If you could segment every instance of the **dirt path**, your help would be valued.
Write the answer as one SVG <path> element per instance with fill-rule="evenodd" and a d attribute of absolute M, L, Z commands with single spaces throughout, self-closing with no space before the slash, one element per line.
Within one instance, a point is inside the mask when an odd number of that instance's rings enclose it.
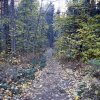
<path fill-rule="evenodd" d="M 68 87 L 74 84 L 72 79 L 69 79 L 66 74 L 65 72 L 59 64 L 52 56 L 53 51 L 49 49 L 49 52 L 48 50 L 46 54 L 47 56 L 47 65 L 41 72 L 37 73 L 37 76 L 39 77 L 34 78 L 36 79 L 32 81 L 32 85 L 29 90 L 28 88 L 25 92 L 24 99 L 22 97 L 22 100 L 73 100 L 67 92 L 66 90 L 68 90 Z"/>

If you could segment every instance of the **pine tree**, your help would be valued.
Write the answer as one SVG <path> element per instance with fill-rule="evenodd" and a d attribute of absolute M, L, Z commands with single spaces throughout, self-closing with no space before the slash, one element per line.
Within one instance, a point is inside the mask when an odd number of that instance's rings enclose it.
<path fill-rule="evenodd" d="M 53 23 L 53 19 L 54 13 L 54 5 L 52 3 L 49 7 L 49 8 L 46 15 L 46 20 L 49 26 L 48 32 L 47 35 L 50 47 L 52 47 L 53 46 L 54 38 Z"/>
<path fill-rule="evenodd" d="M 100 52 L 99 53 L 100 49 L 100 37 L 99 33 L 100 31 L 99 26 L 100 28 L 100 23 L 99 21 L 100 15 L 97 15 L 93 17 L 90 16 L 88 12 L 86 14 L 83 9 L 82 9 L 80 14 L 78 15 L 73 15 L 63 18 L 60 19 L 60 23 L 57 25 L 60 26 L 61 31 L 62 35 L 63 36 L 59 37 L 56 45 L 57 47 L 58 53 L 57 53 L 59 57 L 63 58 L 74 59 L 78 60 L 78 61 L 82 60 L 82 61 L 86 62 L 91 59 L 99 59 L 100 57 L 99 58 Z"/>

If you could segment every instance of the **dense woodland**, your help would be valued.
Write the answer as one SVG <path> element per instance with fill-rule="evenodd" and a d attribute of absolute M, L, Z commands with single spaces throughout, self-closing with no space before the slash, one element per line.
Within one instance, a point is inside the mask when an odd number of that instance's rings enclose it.
<path fill-rule="evenodd" d="M 15 99 L 15 95 L 22 95 L 24 86 L 22 84 L 27 83 L 35 79 L 36 75 L 34 74 L 43 71 L 48 64 L 48 59 L 45 53 L 49 50 L 54 50 L 53 57 L 60 63 L 62 68 L 66 71 L 66 66 L 72 66 L 68 69 L 71 69 L 73 73 L 78 71 L 78 75 L 83 79 L 88 76 L 88 83 L 86 78 L 86 81 L 81 80 L 80 84 L 77 84 L 78 91 L 75 90 L 77 95 L 73 95 L 73 100 L 100 100 L 100 2 L 95 0 L 78 0 L 66 1 L 66 12 L 61 12 L 59 8 L 56 13 L 55 11 L 53 1 L 49 3 L 44 7 L 43 4 L 43 0 L 41 0 L 40 4 L 38 0 L 22 0 L 17 6 L 15 0 L 0 0 L 0 100 L 46 100 L 44 99 Z M 96 82 L 93 83 L 91 80 L 95 78 Z M 60 100 L 70 100 L 68 99 L 57 99 Z M 11 73 L 11 68 L 14 73 Z M 54 61 L 50 58 L 51 62 Z M 48 56 L 50 57 L 50 52 Z M 58 66 L 54 66 L 55 68 Z M 4 73 L 4 75 L 1 74 Z"/>
<path fill-rule="evenodd" d="M 60 59 L 62 63 L 65 63 L 72 62 L 74 67 L 74 70 L 81 69 L 83 68 L 81 67 L 86 67 L 87 70 L 90 67 L 86 66 L 87 64 L 88 64 L 92 66 L 91 70 L 88 70 L 88 72 L 90 72 L 93 79 L 93 76 L 100 79 L 100 2 L 99 2 L 96 4 L 94 0 L 90 0 L 92 1 L 86 1 L 78 3 L 75 1 L 68 7 L 68 11 L 67 14 L 60 16 L 60 12 L 58 11 L 57 21 L 55 24 L 56 27 L 55 28 L 56 30 L 60 30 L 60 34 L 55 44 L 56 45 L 57 53 L 56 55 L 58 59 Z M 86 80 L 79 86 L 80 88 L 78 94 L 83 97 L 89 97 L 90 94 L 91 98 L 90 100 L 99 100 L 100 98 L 100 93 L 99 95 L 100 90 L 100 86 L 93 84 L 90 87 L 92 88 L 89 90 L 85 90 L 86 87 L 85 86 L 87 82 L 85 82 Z M 93 90 L 94 92 L 96 88 L 98 92 L 98 97 L 96 98 L 92 96 Z M 83 100 L 89 100 L 85 98 L 84 98 L 80 98 Z M 84 65 L 85 63 L 86 65 Z M 85 73 L 84 71 L 83 73 Z M 92 90 L 92 94 L 91 92 Z"/>

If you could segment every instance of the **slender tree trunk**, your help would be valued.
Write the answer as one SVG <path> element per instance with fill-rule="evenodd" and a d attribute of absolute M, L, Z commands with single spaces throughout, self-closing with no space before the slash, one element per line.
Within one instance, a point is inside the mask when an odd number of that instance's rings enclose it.
<path fill-rule="evenodd" d="M 2 15 L 2 0 L 0 0 L 0 19 Z"/>
<path fill-rule="evenodd" d="M 0 0 L 0 19 L 1 21 L 2 13 L 2 0 Z M 2 53 L 2 46 L 1 44 L 2 40 L 1 42 L 2 38 L 0 33 L 0 53 L 1 51 Z M 2 31 L 2 24 L 0 22 L 0 32 Z"/>
<path fill-rule="evenodd" d="M 10 7 L 10 12 L 11 10 L 10 16 L 11 28 L 12 30 L 11 31 L 12 41 L 11 42 L 12 54 L 15 55 L 16 51 L 16 45 L 15 32 L 16 27 L 15 24 L 15 15 L 14 4 L 14 0 L 11 0 Z"/>
<path fill-rule="evenodd" d="M 11 52 L 11 38 L 9 30 L 9 9 L 8 0 L 4 0 L 4 19 L 8 21 L 5 21 L 4 25 L 3 23 L 4 28 L 5 42 L 5 47 L 6 45 L 5 50 L 6 54 L 10 54 Z"/>

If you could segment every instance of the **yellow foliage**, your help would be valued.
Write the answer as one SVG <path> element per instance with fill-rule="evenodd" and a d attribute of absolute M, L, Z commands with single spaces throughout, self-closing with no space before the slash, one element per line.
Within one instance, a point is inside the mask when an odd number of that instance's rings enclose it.
<path fill-rule="evenodd" d="M 78 95 L 77 97 L 76 95 L 75 100 L 80 100 Z"/>

